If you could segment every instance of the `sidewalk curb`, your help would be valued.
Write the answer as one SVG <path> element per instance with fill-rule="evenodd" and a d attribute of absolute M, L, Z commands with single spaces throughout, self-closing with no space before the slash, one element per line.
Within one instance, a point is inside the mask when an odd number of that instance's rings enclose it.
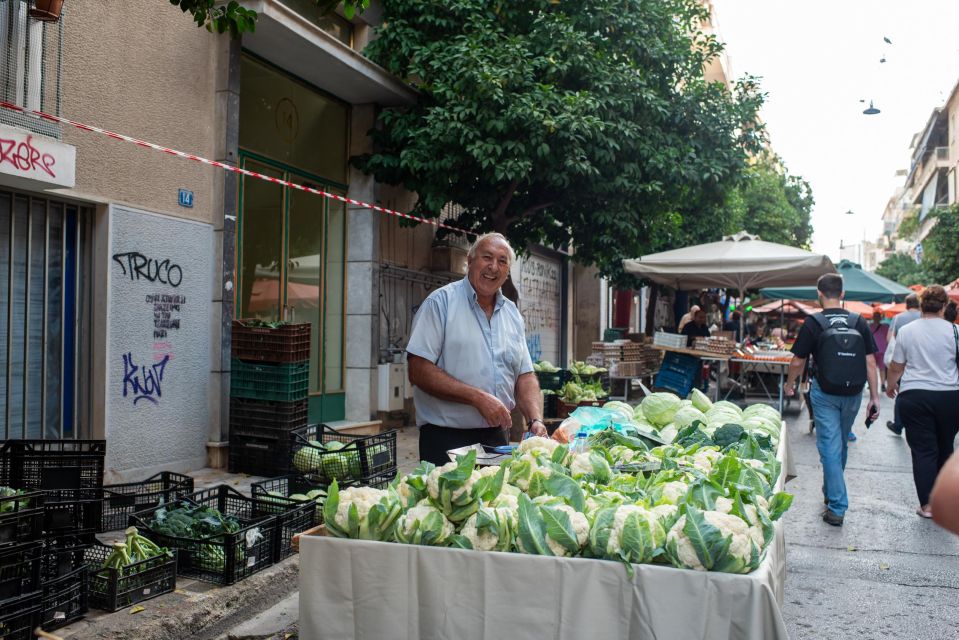
<path fill-rule="evenodd" d="M 128 609 L 82 621 L 62 630 L 65 638 L 108 640 L 182 640 L 187 637 L 201 640 L 218 637 L 230 629 L 266 610 L 298 589 L 299 556 L 295 555 L 232 586 L 218 587 L 204 583 L 194 583 L 193 590 L 181 590 L 143 603 L 144 611 L 136 614 L 130 614 Z"/>

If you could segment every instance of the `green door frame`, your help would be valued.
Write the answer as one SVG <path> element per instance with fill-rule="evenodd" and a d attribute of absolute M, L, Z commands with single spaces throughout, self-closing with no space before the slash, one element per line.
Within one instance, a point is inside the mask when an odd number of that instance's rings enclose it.
<path fill-rule="evenodd" d="M 311 359 L 315 356 L 318 369 L 318 391 L 309 391 L 309 413 L 308 418 L 311 423 L 341 420 L 345 418 L 345 390 L 324 393 L 326 372 L 326 313 L 327 309 L 326 280 L 326 258 L 329 248 L 329 202 L 324 197 L 322 206 L 323 228 L 323 255 L 319 257 L 320 308 L 319 323 L 320 334 L 317 338 L 317 354 L 311 353 Z M 325 179 L 287 164 L 242 148 L 239 152 L 239 166 L 244 167 L 248 159 L 281 172 L 284 180 L 292 182 L 291 174 L 305 178 L 325 188 L 347 192 L 348 186 Z M 288 279 L 287 262 L 289 255 L 289 235 L 290 187 L 283 186 L 282 249 L 280 264 L 280 277 L 283 285 L 280 289 L 280 309 L 285 308 L 288 298 Z M 243 290 L 241 261 L 243 254 L 244 187 L 247 176 L 241 175 L 239 183 L 238 209 L 234 296 L 235 308 L 242 311 L 239 297 Z M 342 312 L 343 316 L 341 342 L 345 344 L 345 296 Z M 346 283 L 346 271 L 344 265 L 343 280 L 344 295 Z M 344 356 L 341 360 L 341 368 L 345 368 L 345 348 L 343 344 Z M 344 245 L 346 241 L 346 218 L 344 218 Z"/>

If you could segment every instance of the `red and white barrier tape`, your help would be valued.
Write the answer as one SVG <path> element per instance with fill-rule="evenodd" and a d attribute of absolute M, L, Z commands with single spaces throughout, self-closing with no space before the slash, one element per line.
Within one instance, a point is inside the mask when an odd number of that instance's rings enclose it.
<path fill-rule="evenodd" d="M 45 113 L 41 111 L 28 109 L 8 102 L 0 101 L 0 108 L 34 115 L 49 121 L 70 125 L 83 131 L 99 133 L 114 139 L 131 143 L 147 148 L 254 178 L 274 183 L 375 211 L 432 225 L 460 233 L 475 236 L 476 232 L 469 231 L 434 220 L 425 218 L 360 201 L 333 193 L 291 182 L 195 155 L 89 125 L 66 118 Z"/>

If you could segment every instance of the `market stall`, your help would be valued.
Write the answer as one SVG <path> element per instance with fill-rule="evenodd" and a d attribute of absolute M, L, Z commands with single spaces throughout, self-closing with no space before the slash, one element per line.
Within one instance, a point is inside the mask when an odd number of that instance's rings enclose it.
<path fill-rule="evenodd" d="M 774 639 L 787 637 L 780 610 L 785 576 L 785 540 L 780 516 L 790 499 L 781 493 L 790 464 L 784 425 L 768 422 L 769 409 L 742 411 L 728 404 L 710 405 L 696 399 L 717 424 L 736 414 L 745 427 L 691 425 L 682 429 L 668 448 L 619 451 L 615 457 L 619 471 L 601 481 L 612 486 L 628 486 L 631 478 L 675 477 L 672 464 L 643 476 L 659 450 L 682 467 L 691 461 L 710 483 L 691 482 L 684 498 L 665 485 L 650 486 L 648 504 L 673 510 L 671 517 L 631 505 L 592 506 L 612 489 L 598 490 L 600 467 L 576 471 L 581 456 L 598 455 L 602 442 L 626 449 L 637 441 L 625 431 L 608 429 L 592 432 L 592 450 L 571 455 L 574 462 L 558 463 L 569 454 L 562 445 L 526 441 L 503 466 L 471 471 L 475 459 L 459 458 L 437 471 L 419 468 L 400 482 L 396 494 L 350 495 L 349 500 L 375 501 L 369 512 L 347 517 L 332 490 L 324 509 L 328 531 L 338 537 L 307 535 L 300 537 L 300 629 L 304 637 L 347 639 L 394 637 L 441 638 L 689 638 Z M 760 499 L 738 493 L 746 483 L 770 496 L 766 543 L 733 564 L 732 538 L 719 539 L 711 516 L 699 525 L 688 524 L 702 515 L 693 505 L 720 510 L 724 493 L 759 506 Z M 543 524 L 536 513 L 574 512 L 576 491 L 573 482 L 589 494 L 584 510 L 592 515 Z M 623 508 L 629 513 L 616 542 L 621 559 L 594 555 L 606 549 L 605 527 L 614 527 Z M 710 550 L 695 546 L 691 556 L 678 552 L 676 532 L 688 532 L 690 526 L 702 533 Z M 511 522 L 507 505 L 517 497 L 504 498 L 495 480 L 508 478 L 511 486 L 520 487 L 518 521 Z M 483 501 L 461 526 L 445 528 L 445 515 L 457 522 L 471 498 Z M 649 408 L 608 409 L 657 418 L 667 406 L 652 402 Z M 774 453 L 756 448 L 769 435 L 779 439 Z M 393 535 L 383 526 L 388 513 L 397 519 Z M 769 486 L 761 483 L 762 469 L 774 469 Z M 454 539 L 461 534 L 476 547 L 460 548 Z M 713 571 L 684 569 L 704 561 Z M 577 552 L 577 543 L 593 550 L 591 558 Z M 727 504 L 728 513 L 757 513 Z M 655 523 L 666 516 L 668 535 Z M 715 495 L 711 482 L 728 488 Z M 430 497 L 419 502 L 418 486 Z M 676 398 L 670 411 L 679 419 Z M 574 522 L 584 522 L 587 532 L 574 527 Z M 742 462 L 755 455 L 755 465 Z M 723 477 L 740 478 L 729 485 Z M 459 491 L 469 485 L 472 495 Z"/>

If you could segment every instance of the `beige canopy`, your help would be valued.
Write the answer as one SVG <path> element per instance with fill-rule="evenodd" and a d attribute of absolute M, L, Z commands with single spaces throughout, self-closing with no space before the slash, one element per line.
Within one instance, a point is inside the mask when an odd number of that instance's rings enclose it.
<path fill-rule="evenodd" d="M 743 231 L 719 241 L 650 255 L 622 261 L 627 272 L 679 290 L 693 290 L 705 288 L 732 288 L 742 291 L 764 287 L 814 285 L 819 276 L 836 271 L 828 256 L 816 254 L 797 248 L 764 241 Z"/>

